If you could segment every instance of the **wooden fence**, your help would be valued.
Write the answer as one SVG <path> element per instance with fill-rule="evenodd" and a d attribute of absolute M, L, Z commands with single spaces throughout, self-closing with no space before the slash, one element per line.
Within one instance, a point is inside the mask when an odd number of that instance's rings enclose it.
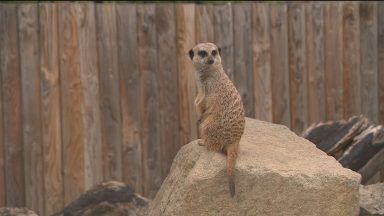
<path fill-rule="evenodd" d="M 194 74 L 186 52 L 198 42 L 212 41 L 221 46 L 224 67 L 243 97 L 247 116 L 287 125 L 298 133 L 314 122 L 345 118 L 362 113 L 375 123 L 384 123 L 384 4 L 380 2 L 349 2 L 235 3 L 231 4 L 192 4 L 182 3 L 142 4 L 120 3 L 0 3 L 0 139 L 0 206 L 26 206 L 44 215 L 52 214 L 77 197 L 81 192 L 102 181 L 111 179 L 123 181 L 145 196 L 153 197 L 168 172 L 173 158 L 180 147 L 197 137 L 196 118 L 193 103 L 195 91 Z"/>

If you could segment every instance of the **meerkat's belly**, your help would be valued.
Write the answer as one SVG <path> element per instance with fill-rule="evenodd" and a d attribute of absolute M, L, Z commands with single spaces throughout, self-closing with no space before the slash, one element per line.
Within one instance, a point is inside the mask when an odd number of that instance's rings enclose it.
<path fill-rule="evenodd" d="M 223 103 L 219 104 L 212 109 L 209 116 L 206 117 L 202 123 L 202 139 L 210 141 L 208 142 L 220 143 L 220 145 L 225 146 L 233 144 L 239 141 L 243 133 L 245 120 L 244 117 L 244 112 L 241 104 L 236 104 L 234 100 L 232 103 L 228 103 L 223 106 Z"/>

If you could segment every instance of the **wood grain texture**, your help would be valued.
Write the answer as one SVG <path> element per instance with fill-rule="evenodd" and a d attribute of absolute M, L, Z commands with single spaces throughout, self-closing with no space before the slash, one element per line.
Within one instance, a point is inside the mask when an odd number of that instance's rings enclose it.
<path fill-rule="evenodd" d="M 179 102 L 179 117 L 180 121 L 179 124 L 180 142 L 179 140 L 180 145 L 184 145 L 197 138 L 197 127 L 196 123 L 197 119 L 194 104 L 194 98 L 196 94 L 196 87 L 194 71 L 192 63 L 188 55 L 188 51 L 195 46 L 195 4 L 176 4 L 176 29 L 177 35 L 176 39 L 177 49 L 177 62 Z"/>
<path fill-rule="evenodd" d="M 3 124 L 7 126 L 3 128 L 4 155 L 5 177 L 5 182 L 6 206 L 16 206 L 21 207 L 25 206 L 25 189 L 24 166 L 22 132 L 21 99 L 21 83 L 20 66 L 18 36 L 18 21 L 17 4 L 6 3 L 1 5 L 1 10 L 2 22 L 0 25 L 2 36 L 2 43 L 0 61 L 0 69 L 3 83 L 2 87 L 3 111 Z"/>
<path fill-rule="evenodd" d="M 384 82 L 381 80 L 384 80 L 384 3 L 379 1 L 378 6 L 378 58 L 378 76 L 379 84 L 378 88 L 379 106 L 379 124 L 380 124 L 384 125 Z M 384 169 L 382 172 L 382 176 L 384 176 Z"/>
<path fill-rule="evenodd" d="M 44 212 L 44 199 L 43 195 L 44 187 L 43 160 L 42 132 L 41 117 L 40 77 L 39 68 L 39 34 L 38 5 L 34 3 L 22 4 L 18 6 L 18 14 L 19 46 L 21 81 L 22 109 L 22 123 L 23 129 L 22 133 L 24 148 L 24 163 L 25 193 L 26 207 L 33 210 L 40 215 Z"/>
<path fill-rule="evenodd" d="M 82 111 L 83 113 L 82 118 L 85 130 L 84 131 L 84 142 L 85 184 L 85 188 L 89 189 L 93 186 L 103 181 L 102 147 L 101 118 L 99 89 L 98 59 L 97 52 L 96 31 L 95 4 L 88 3 L 76 5 L 76 13 L 79 32 L 80 52 L 80 75 L 82 87 L 81 89 L 84 100 Z"/>
<path fill-rule="evenodd" d="M 270 38 L 269 4 L 258 3 L 254 3 L 252 6 L 252 36 L 253 40 L 252 44 L 253 50 L 253 63 L 254 83 L 253 81 L 254 89 L 254 108 L 255 118 L 266 121 L 272 121 L 272 102 L 271 69 L 271 61 Z"/>
<path fill-rule="evenodd" d="M 178 131 L 179 113 L 178 95 L 177 62 L 173 60 L 176 59 L 176 31 L 175 8 L 173 4 L 163 4 L 159 5 L 156 5 L 156 22 L 157 44 L 157 62 L 158 76 L 159 98 L 159 106 L 160 114 L 159 118 L 160 131 L 159 129 L 160 137 L 161 165 L 162 181 L 166 178 L 174 158 L 179 149 L 179 135 Z"/>
<path fill-rule="evenodd" d="M 196 40 L 196 44 L 201 43 L 210 42 L 214 43 L 214 28 L 213 9 L 214 5 L 203 4 L 202 4 L 195 6 L 196 13 L 195 11 Z"/>
<path fill-rule="evenodd" d="M 45 3 L 39 5 L 39 20 L 40 30 L 39 38 L 40 60 L 40 80 L 41 102 L 42 140 L 43 144 L 44 176 L 44 197 L 45 209 L 43 215 L 50 215 L 57 212 L 63 207 L 64 199 L 62 168 L 62 159 L 61 120 L 60 115 L 61 111 L 60 104 L 60 100 L 61 96 L 60 91 L 59 68 L 59 50 L 58 15 L 58 8 L 56 4 Z"/>
<path fill-rule="evenodd" d="M 104 180 L 122 180 L 122 147 L 121 124 L 121 119 L 120 100 L 118 55 L 117 46 L 116 12 L 115 12 L 115 3 L 110 3 L 106 4 L 96 4 L 97 32 L 98 57 L 99 67 L 100 91 L 102 134 L 103 156 L 104 172 Z"/>
<path fill-rule="evenodd" d="M 306 50 L 305 43 L 306 39 L 305 24 L 305 11 L 303 3 L 294 2 L 288 5 L 288 41 L 289 73 L 290 101 L 291 129 L 299 135 L 308 125 L 308 114 L 307 81 L 307 75 L 305 66 L 306 58 Z"/>
<path fill-rule="evenodd" d="M 324 9 L 323 4 L 314 3 L 310 3 L 305 5 L 306 21 L 306 49 L 307 61 L 308 85 L 308 106 L 309 110 L 308 115 L 308 123 L 311 124 L 315 122 L 319 122 L 326 117 L 325 112 L 325 98 L 324 75 Z"/>
<path fill-rule="evenodd" d="M 350 117 L 361 113 L 361 94 L 360 71 L 360 38 L 359 11 L 358 2 L 347 2 L 343 4 L 343 25 L 342 29 L 343 33 L 343 62 L 342 60 L 343 68 L 343 118 L 345 119 Z"/>
<path fill-rule="evenodd" d="M 82 111 L 84 100 L 82 93 L 81 79 L 79 33 L 78 25 L 76 17 L 76 8 L 74 4 L 66 3 L 60 3 L 58 8 L 59 16 L 58 24 L 59 26 L 59 50 L 60 68 L 62 119 L 62 151 L 66 152 L 63 156 L 63 169 L 64 191 L 64 201 L 66 205 L 81 194 L 85 189 L 85 175 L 84 152 L 85 148 L 84 143 L 84 137 L 85 129 L 82 120 L 83 113 Z"/>
<path fill-rule="evenodd" d="M 0 192 L 0 206 L 5 206 L 6 204 L 6 198 L 5 194 L 6 190 L 5 175 L 5 155 L 4 151 L 5 149 L 4 140 L 4 136 L 3 129 L 4 131 L 3 116 L 3 92 L 2 94 L 3 88 L 2 77 L 0 74 Z M 4 4 L 0 4 L 0 47 L 4 47 L 3 42 L 3 35 L 4 37 L 6 32 L 2 23 L 3 23 L 7 20 L 6 19 L 4 15 Z M 4 54 L 3 53 L 3 49 L 0 49 L 0 64 L 2 64 L 3 64 L 4 59 L 3 61 Z M 2 73 L 3 69 L 4 68 L 0 65 L 0 72 Z"/>
<path fill-rule="evenodd" d="M 270 29 L 271 63 L 272 97 L 272 122 L 282 124 L 290 127 L 290 112 L 289 89 L 289 78 L 288 55 L 288 48 L 287 5 L 283 4 L 270 4 Z"/>
<path fill-rule="evenodd" d="M 378 62 L 378 37 L 377 32 L 378 28 L 377 23 L 377 2 L 359 2 L 360 26 L 360 61 L 361 103 L 361 113 L 367 117 L 371 122 L 378 123 Z"/>
<path fill-rule="evenodd" d="M 158 64 L 156 48 L 157 44 L 156 37 L 157 34 L 155 21 L 156 17 L 156 9 L 155 4 L 137 5 L 138 44 L 139 43 L 138 51 L 139 61 L 139 70 L 141 74 L 141 113 L 140 111 L 141 127 L 142 153 L 143 161 L 143 181 L 144 183 L 143 194 L 148 197 L 153 198 L 161 185 L 161 166 L 160 137 L 160 133 L 159 122 L 160 118 L 159 111 L 159 82 L 158 84 L 159 75 L 157 67 Z"/>
<path fill-rule="evenodd" d="M 137 27 L 136 4 L 118 4 L 116 8 L 118 52 L 120 75 L 121 114 L 122 120 L 122 146 L 123 180 L 126 184 L 135 189 L 136 193 L 143 194 L 142 168 L 142 151 L 140 135 L 141 130 L 140 113 L 141 88 L 140 77 L 140 73 L 138 69 L 138 50 Z"/>
<path fill-rule="evenodd" d="M 338 120 L 343 118 L 343 75 L 342 52 L 343 48 L 342 35 L 342 3 L 338 2 L 334 2 L 324 5 L 324 30 L 325 28 L 324 37 L 324 47 L 325 59 L 324 57 L 325 64 L 324 68 L 325 90 L 326 116 L 326 120 Z"/>
<path fill-rule="evenodd" d="M 233 45 L 234 49 L 234 68 L 236 68 L 234 75 L 234 82 L 241 96 L 244 105 L 245 113 L 247 117 L 254 117 L 254 105 L 253 98 L 254 100 L 253 92 L 254 94 L 253 81 L 252 62 L 253 58 L 252 53 L 252 46 L 249 45 L 252 44 L 252 28 L 251 24 L 252 20 L 252 8 L 250 3 L 237 3 L 232 5 L 233 11 L 233 31 L 235 32 Z"/>
<path fill-rule="evenodd" d="M 230 2 L 225 4 L 214 5 L 214 38 L 215 44 L 221 48 L 221 54 L 222 63 L 224 70 L 232 81 L 234 80 L 234 58 L 233 37 L 234 39 L 233 32 L 233 21 L 232 6 Z"/>

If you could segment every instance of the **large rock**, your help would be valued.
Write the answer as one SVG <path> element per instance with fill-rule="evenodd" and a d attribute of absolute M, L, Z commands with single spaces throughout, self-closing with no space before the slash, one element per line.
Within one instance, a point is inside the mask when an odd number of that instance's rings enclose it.
<path fill-rule="evenodd" d="M 384 216 L 384 183 L 376 183 L 378 184 L 366 185 L 368 186 L 361 185 L 360 188 L 360 208 L 361 206 L 360 216 L 366 216 L 371 215 L 380 216 Z"/>
<path fill-rule="evenodd" d="M 319 215 L 324 216 L 328 215 L 343 216 L 359 215 L 359 190 L 360 175 L 348 169 L 344 168 L 333 158 L 316 148 L 314 144 L 296 135 L 284 126 L 268 123 L 247 118 L 245 133 L 242 138 L 235 173 L 236 195 L 232 200 L 229 195 L 225 168 L 226 158 L 223 154 L 209 151 L 203 146 L 199 146 L 197 140 L 184 146 L 178 153 L 173 163 L 169 174 L 149 208 L 147 212 L 148 215 L 267 215 Z"/>

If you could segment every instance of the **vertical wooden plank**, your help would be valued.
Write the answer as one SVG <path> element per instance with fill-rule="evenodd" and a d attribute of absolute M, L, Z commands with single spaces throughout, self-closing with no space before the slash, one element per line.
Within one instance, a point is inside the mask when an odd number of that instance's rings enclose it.
<path fill-rule="evenodd" d="M 26 207 L 32 209 L 39 214 L 44 213 L 44 206 L 43 189 L 44 185 L 43 170 L 42 126 L 41 124 L 40 91 L 39 60 L 39 48 L 38 44 L 39 34 L 38 5 L 34 3 L 28 4 L 20 4 L 18 7 L 19 46 L 22 98 L 22 120 L 23 130 L 22 134 L 24 146 L 24 157 L 25 193 Z"/>
<path fill-rule="evenodd" d="M 214 5 L 214 38 L 216 45 L 221 48 L 221 55 L 222 63 L 223 67 L 229 78 L 233 81 L 234 79 L 234 59 L 233 36 L 233 22 L 232 7 L 231 3 L 224 4 Z"/>
<path fill-rule="evenodd" d="M 155 4 L 143 4 L 141 5 L 137 5 L 137 12 L 139 47 L 138 51 L 139 55 L 139 70 L 141 74 L 141 95 L 142 99 L 140 104 L 141 106 L 141 132 L 142 146 L 143 168 L 144 195 L 153 198 L 161 184 L 161 180 L 160 145 L 159 140 L 160 136 L 159 123 L 159 95 L 158 91 L 159 87 L 158 79 L 159 75 L 157 70 L 156 39 L 156 25 L 155 21 L 156 17 L 155 10 Z"/>
<path fill-rule="evenodd" d="M 252 47 L 249 45 L 252 44 L 252 31 L 251 26 L 252 12 L 252 8 L 250 3 L 235 3 L 233 6 L 233 31 L 235 32 L 234 37 L 234 41 L 233 45 L 234 49 L 234 67 L 236 68 L 236 72 L 234 74 L 234 82 L 242 98 L 245 110 L 246 117 L 254 117 L 253 86 L 252 59 Z"/>
<path fill-rule="evenodd" d="M 325 4 L 324 19 L 324 27 L 325 31 L 324 34 L 325 64 L 324 68 L 325 90 L 326 116 L 326 120 L 338 120 L 343 118 L 343 72 L 342 55 L 342 48 L 343 43 L 342 38 L 342 3 L 338 2 L 330 2 Z"/>
<path fill-rule="evenodd" d="M 194 105 L 194 98 L 196 94 L 196 87 L 194 69 L 188 55 L 188 51 L 195 46 L 195 4 L 176 4 L 176 28 L 177 36 L 176 40 L 177 44 L 177 63 L 179 94 L 179 112 L 180 126 L 179 124 L 180 132 L 180 144 L 183 145 L 188 143 L 197 137 L 196 113 Z"/>
<path fill-rule="evenodd" d="M 347 2 L 343 4 L 343 40 L 343 62 L 342 60 L 343 68 L 343 118 L 346 119 L 354 115 L 359 115 L 361 112 L 361 104 L 360 61 L 360 42 L 359 11 L 358 2 Z"/>
<path fill-rule="evenodd" d="M 1 29 L 2 35 L 2 43 L 0 61 L 0 69 L 2 77 L 3 87 L 2 91 L 3 105 L 3 124 L 7 126 L 3 128 L 4 156 L 5 164 L 6 204 L 8 206 L 17 206 L 21 207 L 25 206 L 25 192 L 24 169 L 22 133 L 21 114 L 21 81 L 19 63 L 18 30 L 17 4 L 6 3 L 2 5 L 0 13 L 2 17 Z"/>
<path fill-rule="evenodd" d="M 5 148 L 4 141 L 4 136 L 3 132 L 4 128 L 3 119 L 3 84 L 2 80 L 3 66 L 2 68 L 1 64 L 4 64 L 4 59 L 3 49 L 0 49 L 0 202 L 0 206 L 5 206 L 6 204 L 6 199 L 5 194 L 6 190 L 5 175 L 5 156 L 4 152 Z M 2 2 L 0 5 L 0 47 L 4 47 L 3 42 L 4 41 L 3 37 L 5 36 L 6 32 L 3 23 L 6 21 L 4 9 L 5 6 Z"/>
<path fill-rule="evenodd" d="M 307 61 L 308 83 L 308 106 L 309 110 L 308 117 L 309 125 L 315 122 L 319 122 L 325 119 L 325 99 L 324 76 L 324 9 L 323 5 L 315 2 L 313 3 L 305 4 L 306 20 L 306 47 Z"/>
<path fill-rule="evenodd" d="M 140 74 L 138 68 L 138 58 L 137 54 L 138 50 L 136 4 L 118 4 L 116 8 L 118 39 L 119 63 L 118 61 L 120 72 L 120 84 L 122 123 L 122 143 L 123 179 L 126 184 L 134 188 L 137 193 L 142 194 L 143 185 L 142 176 L 142 172 L 143 168 L 142 163 L 142 152 L 140 134 L 140 109 L 141 111 L 140 102 L 140 86 Z"/>
<path fill-rule="evenodd" d="M 380 1 L 379 3 L 378 1 L 378 76 L 379 84 L 378 88 L 379 106 L 379 124 L 384 125 L 384 82 L 381 81 L 384 80 L 384 3 Z M 382 165 L 380 172 L 380 178 L 381 182 L 384 182 L 384 165 Z"/>
<path fill-rule="evenodd" d="M 58 17 L 57 4 L 45 3 L 39 5 L 39 16 L 40 32 L 39 36 L 40 56 L 40 64 L 41 106 L 42 112 L 41 116 L 42 126 L 42 136 L 44 157 L 44 193 L 45 211 L 41 215 L 50 215 L 55 213 L 62 209 L 64 194 L 63 187 L 62 164 L 61 120 L 60 115 L 61 111 L 60 106 L 60 91 L 59 68 L 59 52 Z"/>
<path fill-rule="evenodd" d="M 259 3 L 254 3 L 252 6 L 252 36 L 253 40 L 252 44 L 253 50 L 253 63 L 254 85 L 254 108 L 255 118 L 266 121 L 272 122 L 272 105 L 271 72 L 271 61 L 270 38 L 269 4 Z"/>
<path fill-rule="evenodd" d="M 379 106 L 379 124 L 380 124 L 384 125 L 384 82 L 381 81 L 384 80 L 384 3 L 379 1 L 378 6 L 378 76 L 379 84 L 378 88 Z M 384 176 L 384 171 L 382 171 L 382 176 Z"/>
<path fill-rule="evenodd" d="M 361 98 L 361 111 L 368 119 L 377 124 L 378 122 L 378 71 L 378 55 L 377 57 L 378 52 L 377 19 L 377 2 L 360 2 L 359 8 L 360 18 L 360 54 Z"/>
<path fill-rule="evenodd" d="M 79 31 L 80 51 L 80 63 L 82 89 L 81 87 L 84 100 L 83 112 L 82 116 L 85 130 L 84 133 L 85 180 L 85 189 L 89 189 L 93 186 L 103 181 L 102 144 L 101 121 L 99 87 L 97 46 L 96 37 L 96 29 L 95 6 L 93 3 L 86 3 L 82 4 L 76 4 L 78 22 L 77 22 Z"/>
<path fill-rule="evenodd" d="M 179 115 L 177 71 L 177 66 L 176 61 L 169 61 L 172 59 L 176 59 L 176 32 L 175 9 L 174 4 L 160 4 L 156 6 L 156 17 L 157 49 L 157 55 L 159 95 L 160 125 L 159 129 L 160 137 L 162 180 L 166 177 L 173 161 L 173 159 L 179 149 L 178 129 Z"/>
<path fill-rule="evenodd" d="M 290 127 L 290 112 L 289 89 L 289 79 L 288 56 L 288 43 L 287 20 L 287 4 L 281 4 L 275 3 L 270 5 L 270 23 L 271 63 L 272 96 L 272 117 L 273 122 L 286 125 L 286 126 Z"/>
<path fill-rule="evenodd" d="M 198 4 L 195 6 L 196 12 L 195 11 L 196 37 L 196 44 L 201 43 L 210 42 L 214 42 L 214 26 L 213 20 L 214 22 L 213 15 L 213 6 L 209 4 Z"/>
<path fill-rule="evenodd" d="M 305 23 L 305 13 L 304 4 L 300 2 L 293 2 L 288 5 L 288 45 L 289 67 L 290 102 L 291 116 L 291 129 L 295 132 L 299 134 L 307 127 L 307 117 L 308 113 L 307 100 L 307 77 L 305 65 L 306 59 L 305 38 L 306 40 Z"/>
<path fill-rule="evenodd" d="M 75 5 L 68 3 L 60 3 L 58 8 L 59 16 L 59 46 L 61 93 L 62 117 L 63 167 L 64 193 L 64 200 L 66 205 L 81 194 L 85 189 L 84 174 L 85 167 L 84 162 L 84 128 L 82 120 L 83 113 L 82 110 L 84 100 L 81 89 L 80 60 L 79 36 Z"/>
<path fill-rule="evenodd" d="M 121 139 L 121 115 L 119 89 L 119 72 L 117 50 L 117 37 L 116 22 L 115 3 L 108 3 L 106 4 L 97 4 L 96 7 L 97 29 L 97 38 L 99 67 L 100 89 L 102 125 L 103 150 L 104 176 L 104 180 L 122 180 L 122 157 L 121 152 L 122 148 Z"/>

